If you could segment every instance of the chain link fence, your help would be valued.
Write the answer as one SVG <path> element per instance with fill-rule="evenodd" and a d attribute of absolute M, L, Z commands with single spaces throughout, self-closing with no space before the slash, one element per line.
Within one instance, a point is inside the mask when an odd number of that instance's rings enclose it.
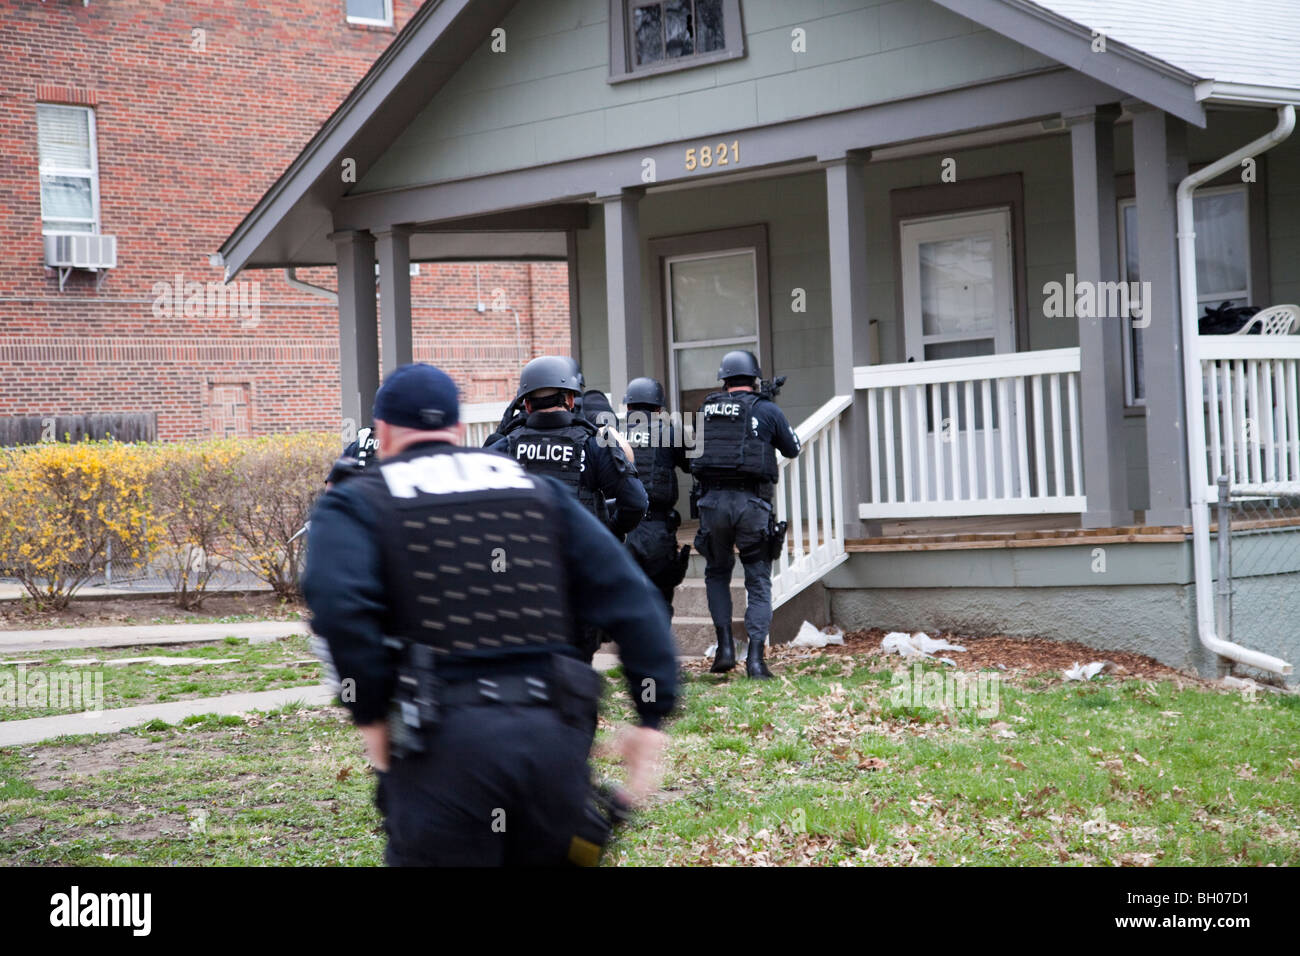
<path fill-rule="evenodd" d="M 1231 485 L 1227 477 L 1218 479 L 1218 499 L 1216 511 L 1216 630 L 1220 638 L 1292 659 L 1300 629 L 1300 482 Z"/>

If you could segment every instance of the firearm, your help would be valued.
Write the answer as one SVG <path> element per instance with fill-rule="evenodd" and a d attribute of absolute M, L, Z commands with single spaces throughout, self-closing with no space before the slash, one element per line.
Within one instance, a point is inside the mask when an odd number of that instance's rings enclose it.
<path fill-rule="evenodd" d="M 383 639 L 385 646 L 400 653 L 400 660 L 397 672 L 397 683 L 390 709 L 388 722 L 390 747 L 393 756 L 399 758 L 425 751 L 424 734 L 439 722 L 438 688 L 439 682 L 435 675 L 433 650 L 432 646 L 387 636 Z"/>
<path fill-rule="evenodd" d="M 569 852 L 569 862 L 578 866 L 596 866 L 617 827 L 626 823 L 631 815 L 631 807 L 625 801 L 618 788 L 609 783 L 605 782 L 593 786 L 576 833 L 572 836 Z"/>
<path fill-rule="evenodd" d="M 770 400 L 775 401 L 787 379 L 787 376 L 779 376 L 769 380 L 760 380 L 757 392 L 760 396 Z"/>

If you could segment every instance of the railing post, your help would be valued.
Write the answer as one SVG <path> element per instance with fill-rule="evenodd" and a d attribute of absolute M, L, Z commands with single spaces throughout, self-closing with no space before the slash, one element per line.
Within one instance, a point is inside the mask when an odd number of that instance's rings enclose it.
<path fill-rule="evenodd" d="M 1218 560 L 1216 596 L 1216 636 L 1223 640 L 1231 640 L 1232 629 L 1231 614 L 1232 593 L 1231 554 L 1231 503 L 1228 476 L 1220 475 L 1217 480 L 1218 497 L 1217 520 Z"/>

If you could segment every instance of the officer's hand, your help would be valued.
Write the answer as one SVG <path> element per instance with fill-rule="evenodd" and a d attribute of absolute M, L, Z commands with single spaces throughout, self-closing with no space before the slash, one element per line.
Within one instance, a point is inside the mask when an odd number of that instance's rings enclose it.
<path fill-rule="evenodd" d="M 633 806 L 641 805 L 648 796 L 658 789 L 661 776 L 660 758 L 667 739 L 665 734 L 660 731 L 645 727 L 626 728 L 615 743 L 614 749 L 622 757 L 627 769 L 627 782 L 625 791 Z"/>
<path fill-rule="evenodd" d="M 358 727 L 362 734 L 367 754 L 372 765 L 380 772 L 386 772 L 389 768 L 389 745 L 387 724 L 380 722 Z"/>

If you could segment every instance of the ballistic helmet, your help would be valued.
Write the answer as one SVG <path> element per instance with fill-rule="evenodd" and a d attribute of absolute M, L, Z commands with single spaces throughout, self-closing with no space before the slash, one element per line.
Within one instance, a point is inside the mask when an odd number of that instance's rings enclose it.
<path fill-rule="evenodd" d="M 639 377 L 628 383 L 626 392 L 622 400 L 624 405 L 647 405 L 661 408 L 666 406 L 666 399 L 662 385 L 654 379 L 649 377 Z"/>
<path fill-rule="evenodd" d="M 731 378 L 760 378 L 762 373 L 757 359 L 753 353 L 745 350 L 736 350 L 727 353 L 723 358 L 717 376 L 721 382 Z"/>
<path fill-rule="evenodd" d="M 576 395 L 582 392 L 582 379 L 575 360 L 567 356 L 541 356 L 529 362 L 521 371 L 517 397 L 522 397 L 536 390 L 552 388 L 571 392 Z"/>

